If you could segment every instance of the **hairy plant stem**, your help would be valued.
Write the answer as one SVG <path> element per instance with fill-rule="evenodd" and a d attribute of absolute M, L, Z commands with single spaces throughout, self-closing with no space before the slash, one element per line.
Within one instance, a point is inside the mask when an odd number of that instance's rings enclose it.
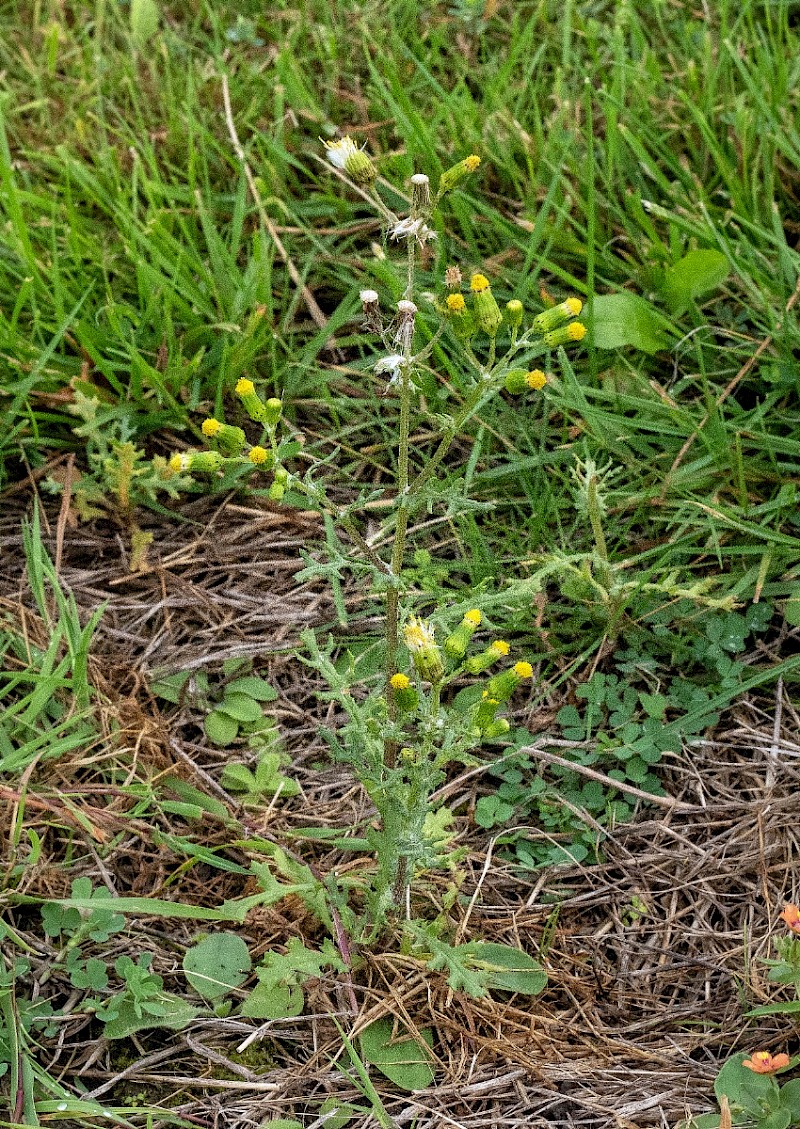
<path fill-rule="evenodd" d="M 401 370 L 398 454 L 398 479 L 397 514 L 390 569 L 393 582 L 386 595 L 386 691 L 389 720 L 394 721 L 397 715 L 397 707 L 390 681 L 396 670 L 399 639 L 399 584 L 403 564 L 408 521 L 409 483 L 409 445 L 411 397 L 413 389 L 410 370 L 413 340 L 412 333 L 404 344 L 405 361 Z M 416 247 L 413 239 L 409 238 L 407 257 L 407 279 L 405 295 L 408 300 L 413 300 L 416 260 Z M 396 767 L 397 743 L 388 737 L 384 743 L 384 762 L 387 769 Z"/>

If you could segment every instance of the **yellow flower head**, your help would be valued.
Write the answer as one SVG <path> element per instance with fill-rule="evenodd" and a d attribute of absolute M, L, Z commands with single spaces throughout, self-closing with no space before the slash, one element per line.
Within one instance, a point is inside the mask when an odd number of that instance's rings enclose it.
<path fill-rule="evenodd" d="M 577 322 L 572 322 L 567 328 L 567 332 L 570 340 L 575 341 L 579 341 L 583 339 L 586 333 L 586 327 L 583 323 Z"/>
<path fill-rule="evenodd" d="M 582 301 L 575 297 L 569 297 L 563 304 L 567 312 L 573 316 L 578 316 L 581 312 L 583 305 Z"/>
<path fill-rule="evenodd" d="M 504 640 L 497 639 L 493 641 L 488 649 L 492 651 L 499 656 L 505 657 L 510 653 L 510 645 Z"/>
<path fill-rule="evenodd" d="M 249 460 L 256 466 L 262 465 L 268 461 L 270 452 L 261 446 L 256 445 L 251 448 L 248 454 Z"/>
<path fill-rule="evenodd" d="M 403 638 L 406 646 L 412 654 L 418 653 L 435 645 L 435 636 L 433 626 L 413 615 L 403 629 Z"/>
<path fill-rule="evenodd" d="M 212 438 L 219 434 L 223 425 L 217 420 L 213 418 L 204 419 L 202 426 L 202 433 L 206 436 Z"/>
<path fill-rule="evenodd" d="M 186 454 L 176 453 L 171 456 L 168 463 L 169 468 L 174 472 L 179 472 L 188 469 L 189 463 L 189 459 Z"/>
<path fill-rule="evenodd" d="M 459 293 L 454 293 L 447 296 L 446 301 L 447 308 L 450 312 L 457 313 L 462 311 L 466 308 L 466 304 L 463 295 Z"/>
<path fill-rule="evenodd" d="M 534 390 L 539 390 L 545 386 L 547 382 L 546 374 L 541 370 L 536 369 L 526 373 L 525 382 L 528 387 Z"/>
<path fill-rule="evenodd" d="M 478 293 L 482 292 L 488 289 L 490 285 L 489 280 L 483 274 L 477 273 L 472 275 L 470 283 L 470 287 L 473 292 Z"/>
<path fill-rule="evenodd" d="M 247 378 L 239 378 L 235 387 L 235 391 L 239 396 L 249 395 L 255 392 L 255 386 L 253 382 Z"/>
<path fill-rule="evenodd" d="M 409 688 L 411 684 L 408 676 L 402 673 L 395 673 L 390 680 L 390 684 L 394 690 L 405 690 Z"/>
<path fill-rule="evenodd" d="M 481 612 L 477 609 L 471 609 L 465 614 L 464 619 L 465 624 L 467 624 L 476 628 L 481 625 L 482 617 Z"/>
<path fill-rule="evenodd" d="M 530 663 L 522 661 L 514 665 L 513 670 L 520 678 L 525 679 L 531 678 L 533 673 L 533 669 Z"/>
<path fill-rule="evenodd" d="M 470 173 L 471 172 L 475 171 L 479 166 L 481 162 L 480 156 L 473 154 L 464 159 L 464 164 Z"/>

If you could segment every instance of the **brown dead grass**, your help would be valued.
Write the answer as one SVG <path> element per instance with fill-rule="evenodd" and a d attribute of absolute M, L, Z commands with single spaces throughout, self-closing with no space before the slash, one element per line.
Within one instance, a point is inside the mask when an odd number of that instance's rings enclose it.
<path fill-rule="evenodd" d="M 257 1126 L 270 1116 L 299 1117 L 311 1127 L 323 1098 L 361 1099 L 334 1062 L 347 1066 L 332 1016 L 352 1030 L 387 1012 L 436 1031 L 437 1086 L 411 1097 L 377 1084 L 394 1124 L 477 1129 L 524 1126 L 670 1126 L 689 1113 L 709 1108 L 715 1071 L 731 1052 L 757 1047 L 792 1050 L 787 1017 L 747 1022 L 748 1008 L 775 998 L 762 965 L 782 902 L 796 899 L 799 767 L 798 718 L 784 694 L 775 711 L 764 701 L 739 703 L 723 730 L 673 759 L 665 783 L 674 805 L 642 806 L 635 821 L 607 837 L 604 863 L 522 874 L 498 858 L 485 833 L 464 819 L 460 839 L 469 849 L 462 900 L 453 912 L 463 935 L 517 944 L 536 952 L 544 939 L 550 985 L 542 997 L 474 1000 L 450 993 L 444 980 L 394 952 L 367 953 L 353 983 L 359 1015 L 352 1015 L 347 986 L 332 980 L 311 988 L 303 1017 L 260 1025 L 232 1017 L 201 1019 L 186 1032 L 145 1035 L 128 1044 L 126 1062 L 79 1011 L 42 1050 L 42 1065 L 113 1103 L 137 1092 L 166 1103 L 198 1126 Z M 171 822 L 160 814 L 133 815 L 130 792 L 107 783 L 110 776 L 154 781 L 177 774 L 222 800 L 247 831 L 278 840 L 302 826 L 354 824 L 371 816 L 364 794 L 339 768 L 327 767 L 318 727 L 335 719 L 291 649 L 298 629 L 334 619 L 326 590 L 293 582 L 299 551 L 320 535 L 314 516 L 211 499 L 185 506 L 180 523 L 151 518 L 143 525 L 155 534 L 148 573 L 129 574 L 126 544 L 112 524 L 64 530 L 60 576 L 87 612 L 107 600 L 91 671 L 101 695 L 102 746 L 30 774 L 25 798 L 18 780 L 0 787 L 5 852 L 16 813 L 45 836 L 44 861 L 26 873 L 21 889 L 41 895 L 62 895 L 76 874 L 89 874 L 113 890 L 212 905 L 249 892 L 244 878 L 199 865 L 186 869 L 164 840 Z M 269 813 L 244 812 L 217 782 L 227 753 L 208 747 L 190 705 L 163 717 L 146 684 L 153 671 L 219 666 L 226 657 L 254 657 L 281 693 L 276 710 L 303 792 Z M 104 955 L 149 950 L 168 990 L 181 991 L 180 959 L 198 930 L 182 923 L 144 921 L 115 937 Z M 0 515 L 0 599 L 33 636 L 40 630 L 26 591 L 18 525 L 29 502 L 17 494 Z M 299 902 L 254 911 L 242 931 L 254 957 L 294 936 L 320 940 L 318 927 Z M 12 922 L 34 948 L 33 978 L 40 977 L 52 953 L 32 913 L 15 912 Z M 358 864 L 334 851 L 318 851 L 312 862 L 323 872 Z M 200 841 L 210 846 L 230 843 L 231 828 L 208 819 Z M 420 895 L 438 907 L 447 878 L 440 878 Z M 479 784 L 474 771 L 446 788 L 451 796 Z M 544 735 L 533 748 L 558 756 L 558 744 Z M 226 857 L 246 863 L 245 852 L 228 847 Z M 57 518 L 50 512 L 51 553 Z"/>

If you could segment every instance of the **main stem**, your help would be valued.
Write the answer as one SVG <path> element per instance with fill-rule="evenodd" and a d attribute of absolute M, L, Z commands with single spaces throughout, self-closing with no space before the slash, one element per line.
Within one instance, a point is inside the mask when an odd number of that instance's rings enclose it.
<path fill-rule="evenodd" d="M 397 709 L 390 681 L 397 669 L 397 657 L 399 641 L 399 582 L 403 564 L 408 521 L 409 477 L 409 443 L 412 385 L 409 363 L 412 353 L 413 335 L 409 335 L 404 347 L 405 362 L 401 369 L 398 462 L 398 507 L 391 563 L 391 585 L 387 592 L 386 601 L 386 688 L 389 719 L 393 721 L 397 715 Z M 406 299 L 413 300 L 416 259 L 416 247 L 413 239 L 409 238 L 408 245 Z M 387 768 L 394 768 L 396 763 L 397 745 L 395 741 L 387 739 L 384 744 L 384 763 Z"/>

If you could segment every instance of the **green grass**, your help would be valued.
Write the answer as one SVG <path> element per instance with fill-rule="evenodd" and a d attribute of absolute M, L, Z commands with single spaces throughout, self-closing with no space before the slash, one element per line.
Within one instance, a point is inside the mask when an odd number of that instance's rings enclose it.
<path fill-rule="evenodd" d="M 337 182 L 321 159 L 320 139 L 348 132 L 368 147 L 383 177 L 400 184 L 415 170 L 432 176 L 472 151 L 482 154 L 481 172 L 451 197 L 423 281 L 438 292 L 448 262 L 488 273 L 499 301 L 518 296 L 531 314 L 541 308 L 540 286 L 558 297 L 632 292 L 651 303 L 664 327 L 666 348 L 652 352 L 588 346 L 560 366 L 543 398 L 492 400 L 441 472 L 451 510 L 421 516 L 410 532 L 411 549 L 432 553 L 431 599 L 460 603 L 484 596 L 498 630 L 513 636 L 540 662 L 544 694 L 560 695 L 618 637 L 652 659 L 652 680 L 677 672 L 699 679 L 711 613 L 684 597 L 648 593 L 644 586 L 714 579 L 711 595 L 746 607 L 756 600 L 778 608 L 800 585 L 800 409 L 797 379 L 800 333 L 794 300 L 800 273 L 800 31 L 794 5 L 776 0 L 720 0 L 701 21 L 688 3 L 529 2 L 500 5 L 496 17 L 481 22 L 473 5 L 359 2 L 290 4 L 232 3 L 162 4 L 159 34 L 138 49 L 129 31 L 129 6 L 112 0 L 77 3 L 0 0 L 0 397 L 0 483 L 13 483 L 69 454 L 113 496 L 103 459 L 114 443 L 131 442 L 148 457 L 200 442 L 200 419 L 211 412 L 236 423 L 232 387 L 243 373 L 283 400 L 313 454 L 327 460 L 328 489 L 346 502 L 392 482 L 398 404 L 371 370 L 375 347 L 358 323 L 358 289 L 369 284 L 398 298 L 403 277 L 372 213 Z M 90 638 L 31 535 L 27 552 L 40 617 L 54 616 L 52 642 L 0 689 L 12 702 L 0 724 L 0 761 L 16 777 L 40 755 L 61 756 L 92 726 L 86 656 Z M 586 457 L 615 467 L 604 528 L 611 560 L 634 586 L 619 623 L 610 626 L 593 601 L 554 579 L 543 587 L 543 631 L 531 611 L 531 576 L 552 553 L 585 554 L 593 548 L 590 526 L 576 506 L 572 468 Z M 228 76 L 237 131 L 285 252 L 330 321 L 339 353 L 314 321 L 251 197 L 222 114 L 222 76 Z M 723 283 L 676 308 L 667 301 L 667 274 L 690 250 L 720 251 L 730 269 Z M 467 390 L 464 362 L 446 336 L 435 346 L 425 402 L 431 414 L 453 406 Z M 783 673 L 791 687 L 797 666 L 763 659 L 732 681 L 721 668 L 709 683 L 713 711 Z M 104 421 L 94 433 L 67 410 L 78 393 L 99 399 Z M 56 686 L 76 707 L 42 725 L 43 702 Z M 413 422 L 421 467 L 435 423 L 422 412 Z M 486 506 L 467 509 L 466 493 Z"/>

